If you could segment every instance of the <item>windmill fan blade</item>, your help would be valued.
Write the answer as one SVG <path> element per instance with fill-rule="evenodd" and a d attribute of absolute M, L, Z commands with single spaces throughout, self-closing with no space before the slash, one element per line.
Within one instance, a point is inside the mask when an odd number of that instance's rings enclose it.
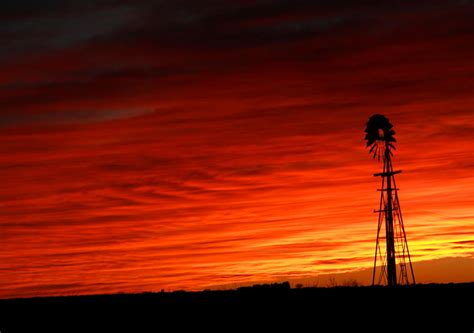
<path fill-rule="evenodd" d="M 396 142 L 394 136 L 396 132 L 393 130 L 393 126 L 388 119 L 383 115 L 379 114 L 375 114 L 371 116 L 366 124 L 365 132 L 366 147 L 369 148 L 370 146 L 369 153 L 371 154 L 375 152 L 375 155 L 378 155 L 378 161 L 381 158 L 382 142 L 384 142 L 383 145 L 396 150 L 394 145 L 392 143 Z M 376 144 L 380 142 L 380 146 Z"/>

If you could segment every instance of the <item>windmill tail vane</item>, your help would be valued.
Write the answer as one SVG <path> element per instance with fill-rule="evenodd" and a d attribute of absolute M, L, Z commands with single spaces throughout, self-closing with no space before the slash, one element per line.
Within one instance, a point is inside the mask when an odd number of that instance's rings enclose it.
<path fill-rule="evenodd" d="M 392 286 L 414 284 L 416 283 L 406 236 L 404 224 L 398 196 L 398 189 L 396 185 L 395 175 L 401 173 L 401 170 L 394 171 L 392 163 L 393 151 L 396 149 L 394 144 L 396 141 L 393 126 L 385 116 L 379 114 L 375 114 L 369 118 L 365 131 L 366 146 L 373 158 L 383 162 L 383 168 L 381 173 L 373 174 L 377 177 L 381 177 L 381 182 L 379 208 L 373 212 L 378 213 L 377 232 L 372 280 L 372 284 L 382 284 Z"/>

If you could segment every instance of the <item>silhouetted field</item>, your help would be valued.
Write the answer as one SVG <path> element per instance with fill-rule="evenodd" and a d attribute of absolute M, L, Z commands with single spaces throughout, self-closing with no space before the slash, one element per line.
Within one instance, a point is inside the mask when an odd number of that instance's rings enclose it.
<path fill-rule="evenodd" d="M 456 284 L 434 284 L 392 288 L 384 287 L 348 287 L 291 289 L 287 283 L 240 288 L 236 290 L 218 291 L 127 294 L 57 297 L 0 300 L 0 329 L 2 333 L 13 331 L 23 331 L 23 326 L 43 331 L 55 329 L 71 330 L 79 328 L 91 331 L 101 326 L 109 330 L 117 328 L 138 331 L 158 329 L 190 327 L 194 329 L 221 328 L 224 333 L 229 329 L 254 327 L 270 328 L 293 327 L 294 331 L 302 331 L 309 325 L 320 328 L 322 324 L 337 328 L 365 327 L 369 329 L 407 329 L 416 325 L 426 328 L 431 327 L 439 328 L 447 325 L 457 332 L 459 328 L 472 332 L 474 325 L 473 297 L 474 283 Z"/>

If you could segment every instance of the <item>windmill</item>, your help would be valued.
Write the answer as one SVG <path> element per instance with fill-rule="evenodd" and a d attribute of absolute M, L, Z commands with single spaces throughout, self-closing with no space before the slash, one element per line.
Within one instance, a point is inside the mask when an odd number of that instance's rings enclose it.
<path fill-rule="evenodd" d="M 378 216 L 378 223 L 372 282 L 373 285 L 378 284 L 385 284 L 389 286 L 415 284 L 415 280 L 401 211 L 398 196 L 398 190 L 395 180 L 395 175 L 401 173 L 401 170 L 393 171 L 392 160 L 393 152 L 395 149 L 394 143 L 396 142 L 393 126 L 385 116 L 376 113 L 369 118 L 365 131 L 366 135 L 367 147 L 373 158 L 379 161 L 383 160 L 383 172 L 374 174 L 377 177 L 381 177 L 382 185 L 380 189 L 380 198 L 379 209 L 374 211 Z M 381 244 L 385 238 L 385 252 L 382 251 Z M 385 229 L 385 237 L 381 233 L 383 226 Z M 376 266 L 379 260 L 379 267 Z"/>

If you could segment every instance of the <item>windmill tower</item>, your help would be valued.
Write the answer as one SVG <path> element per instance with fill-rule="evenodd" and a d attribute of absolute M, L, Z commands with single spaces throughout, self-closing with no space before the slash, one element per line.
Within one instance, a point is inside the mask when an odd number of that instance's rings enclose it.
<path fill-rule="evenodd" d="M 413 270 L 400 206 L 398 196 L 398 190 L 395 180 L 395 175 L 401 173 L 401 170 L 394 171 L 392 163 L 393 150 L 395 150 L 394 144 L 396 140 L 394 137 L 395 133 L 393 126 L 385 116 L 379 114 L 375 114 L 369 118 L 365 131 L 366 135 L 367 146 L 374 159 L 383 160 L 383 171 L 373 175 L 381 178 L 380 198 L 379 209 L 374 211 L 378 214 L 378 223 L 374 263 L 372 284 L 384 284 L 390 286 L 415 284 L 415 279 Z M 382 251 L 384 238 L 385 240 L 385 251 Z M 385 231 L 385 237 L 381 232 L 383 228 Z"/>

